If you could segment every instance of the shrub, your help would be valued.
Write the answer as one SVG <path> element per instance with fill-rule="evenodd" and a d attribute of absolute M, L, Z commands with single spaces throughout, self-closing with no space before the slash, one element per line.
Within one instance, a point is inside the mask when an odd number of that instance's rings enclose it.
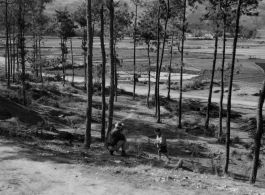
<path fill-rule="evenodd" d="M 208 128 L 207 130 L 206 128 L 206 134 L 210 136 L 215 136 L 215 134 L 217 131 L 218 127 L 216 125 L 212 124 L 210 124 Z"/>
<path fill-rule="evenodd" d="M 219 174 L 222 170 L 222 159 L 220 154 L 218 155 L 213 155 L 211 159 L 211 163 L 212 173 L 216 175 L 220 175 Z"/>
<path fill-rule="evenodd" d="M 20 87 L 18 90 L 14 91 L 10 90 L 6 91 L 2 91 L 0 94 L 6 98 L 7 98 L 14 102 L 18 104 L 23 105 L 23 99 L 22 90 Z M 31 94 L 30 93 L 26 93 L 26 101 L 28 105 L 30 105 L 32 101 L 31 96 Z"/>
<path fill-rule="evenodd" d="M 174 84 L 169 87 L 173 90 L 179 90 L 179 85 L 175 84 Z"/>
<path fill-rule="evenodd" d="M 60 94 L 60 91 L 57 85 L 55 84 L 49 85 L 51 84 L 47 84 L 43 85 L 43 88 L 46 90 L 51 92 L 55 94 Z"/>
<path fill-rule="evenodd" d="M 72 101 L 72 100 L 71 96 L 67 96 L 63 97 L 60 97 L 60 101 L 59 99 L 60 104 L 62 104 L 71 103 Z"/>
<path fill-rule="evenodd" d="M 58 73 L 57 73 L 54 78 L 55 78 L 56 81 L 61 81 L 62 79 L 61 80 L 61 75 Z"/>
<path fill-rule="evenodd" d="M 32 86 L 29 82 L 25 82 L 25 89 L 27 90 L 32 88 Z"/>
<path fill-rule="evenodd" d="M 239 154 L 237 150 L 232 150 L 231 155 L 233 157 L 238 155 Z"/>
<path fill-rule="evenodd" d="M 48 106 L 57 107 L 55 108 L 60 108 L 59 103 L 56 101 L 45 96 L 41 97 L 38 101 L 37 99 L 37 103 L 42 104 Z"/>
<path fill-rule="evenodd" d="M 25 77 L 24 77 L 26 82 L 27 81 L 35 82 L 37 78 L 36 77 L 35 75 L 27 73 L 25 73 Z M 22 81 L 23 76 L 22 72 L 18 72 L 17 74 L 16 72 L 15 79 L 17 81 Z"/>
<path fill-rule="evenodd" d="M 182 125 L 185 127 L 188 127 L 199 126 L 201 122 L 201 119 L 198 117 L 194 117 L 193 120 L 189 120 L 185 119 L 182 121 Z"/>
<path fill-rule="evenodd" d="M 96 92 L 100 92 L 101 90 L 101 83 L 99 82 L 95 82 L 93 85 L 93 91 Z"/>
<path fill-rule="evenodd" d="M 233 138 L 231 138 L 231 142 L 235 144 L 243 143 L 242 142 L 242 141 L 240 137 L 236 136 Z"/>

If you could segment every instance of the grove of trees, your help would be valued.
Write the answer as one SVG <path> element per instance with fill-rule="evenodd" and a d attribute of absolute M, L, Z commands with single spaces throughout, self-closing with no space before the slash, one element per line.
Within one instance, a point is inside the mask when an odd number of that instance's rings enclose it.
<path fill-rule="evenodd" d="M 83 62 L 85 78 L 84 87 L 87 95 L 86 114 L 86 130 L 84 144 L 85 148 L 90 148 L 91 142 L 92 107 L 94 86 L 93 79 L 93 63 L 95 31 L 99 31 L 100 39 L 100 47 L 102 60 L 101 67 L 101 88 L 102 102 L 101 125 L 101 138 L 104 142 L 106 136 L 113 127 L 115 96 L 118 102 L 118 51 L 117 44 L 123 40 L 128 31 L 132 32 L 133 44 L 133 100 L 137 95 L 136 85 L 137 81 L 137 44 L 145 45 L 145 50 L 148 60 L 148 89 L 146 95 L 147 107 L 153 109 L 150 102 L 151 96 L 151 65 L 155 64 L 156 73 L 154 110 L 157 123 L 161 123 L 161 114 L 160 75 L 163 67 L 168 66 L 168 99 L 171 99 L 170 91 L 171 87 L 171 74 L 173 68 L 177 69 L 180 75 L 179 82 L 179 97 L 173 97 L 178 99 L 177 122 L 176 129 L 182 129 L 183 114 L 182 110 L 183 104 L 183 73 L 185 66 L 185 42 L 189 24 L 186 19 L 190 9 L 195 11 L 198 4 L 207 5 L 203 20 L 211 24 L 215 42 L 214 47 L 212 73 L 210 83 L 205 122 L 205 132 L 209 127 L 213 88 L 218 48 L 218 44 L 222 41 L 222 59 L 220 75 L 220 82 L 221 88 L 219 110 L 218 140 L 225 134 L 226 144 L 226 157 L 223 172 L 227 175 L 230 160 L 231 124 L 231 101 L 233 90 L 236 58 L 237 42 L 241 33 L 245 37 L 249 38 L 254 36 L 256 32 L 241 25 L 239 20 L 243 15 L 252 16 L 257 16 L 258 0 L 155 0 L 151 3 L 143 0 L 132 0 L 131 2 L 136 11 L 131 12 L 128 4 L 122 1 L 106 0 L 87 0 L 81 3 L 77 11 L 71 14 L 67 9 L 56 10 L 53 16 L 44 15 L 46 5 L 52 3 L 52 0 L 0 0 L 1 31 L 5 39 L 5 70 L 4 74 L 7 86 L 10 87 L 12 82 L 20 82 L 22 88 L 23 104 L 27 107 L 27 94 L 28 70 L 33 71 L 39 82 L 43 82 L 43 68 L 46 62 L 42 54 L 42 41 L 45 35 L 52 32 L 60 39 L 61 58 L 56 62 L 62 65 L 62 74 L 64 84 L 66 75 L 68 50 L 71 50 L 72 85 L 74 85 L 75 70 L 74 53 L 71 41 L 79 29 L 81 33 Z M 264 84 L 259 97 L 257 116 L 257 131 L 255 137 L 255 155 L 250 181 L 255 184 L 257 173 L 261 139 L 263 133 L 262 114 L 265 93 Z M 226 54 L 226 32 L 233 32 L 233 53 L 229 70 L 225 70 Z M 226 131 L 223 130 L 224 71 L 229 71 L 229 83 L 227 101 Z M 109 83 L 108 100 L 106 94 L 106 72 L 109 72 Z M 174 51 L 178 52 L 180 64 L 173 65 L 172 59 L 176 57 Z M 170 63 L 165 65 L 164 58 L 167 51 L 170 56 Z M 138 13 L 139 6 L 145 8 L 144 13 Z M 32 43 L 32 50 L 25 46 L 28 42 Z M 151 54 L 157 58 L 152 62 Z M 106 66 L 108 60 L 110 67 Z M 26 65 L 31 64 L 31 69 Z"/>

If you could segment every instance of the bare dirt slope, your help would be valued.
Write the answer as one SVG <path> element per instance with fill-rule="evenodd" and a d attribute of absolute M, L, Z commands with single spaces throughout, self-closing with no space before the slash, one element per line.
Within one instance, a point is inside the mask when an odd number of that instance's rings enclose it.
<path fill-rule="evenodd" d="M 114 171 L 106 171 L 107 169 L 98 170 L 98 167 L 79 164 L 69 161 L 62 157 L 43 156 L 43 152 L 35 150 L 26 147 L 17 143 L 0 139 L 0 192 L 1 195 L 5 195 L 10 194 L 14 195 L 53 194 L 59 195 L 76 194 L 80 195 L 85 194 L 162 194 L 203 194 L 262 194 L 263 189 L 255 189 L 247 184 L 237 183 L 233 181 L 204 175 L 199 176 L 191 175 L 190 173 L 180 172 L 178 176 L 174 175 L 166 179 L 160 178 L 153 181 L 146 176 L 137 174 L 124 174 L 116 169 Z"/>
<path fill-rule="evenodd" d="M 160 194 L 163 189 L 158 186 L 153 186 L 142 188 L 135 188 L 135 186 L 127 181 L 123 181 L 117 177 L 110 176 L 109 174 L 104 174 L 95 168 L 80 165 L 65 161 L 63 158 L 57 158 L 41 157 L 42 153 L 29 151 L 29 148 L 22 148 L 15 143 L 2 140 L 0 140 L 0 158 L 1 162 L 0 171 L 1 176 L 0 179 L 0 194 L 6 195 L 9 194 L 15 195 L 16 194 L 22 195 L 45 194 L 61 195 L 72 194 L 77 194 L 79 195 L 86 194 Z M 163 192 L 163 194 L 172 194 L 169 192 Z M 187 190 L 183 190 L 184 193 Z"/>

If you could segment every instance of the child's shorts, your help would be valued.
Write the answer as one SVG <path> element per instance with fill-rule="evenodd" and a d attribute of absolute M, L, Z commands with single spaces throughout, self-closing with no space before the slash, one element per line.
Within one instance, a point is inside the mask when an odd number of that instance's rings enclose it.
<path fill-rule="evenodd" d="M 167 146 L 161 146 L 158 151 L 158 152 L 163 153 L 167 153 L 168 151 L 167 150 Z"/>

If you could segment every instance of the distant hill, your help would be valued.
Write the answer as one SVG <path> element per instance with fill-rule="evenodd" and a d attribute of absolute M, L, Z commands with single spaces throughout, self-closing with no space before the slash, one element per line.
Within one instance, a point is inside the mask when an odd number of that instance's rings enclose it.
<path fill-rule="evenodd" d="M 54 1 L 51 5 L 47 5 L 46 13 L 51 16 L 53 15 L 55 10 L 60 9 L 64 9 L 65 7 L 71 12 L 73 12 L 77 10 L 77 8 L 86 0 L 54 0 Z M 256 28 L 261 29 L 265 28 L 265 0 L 262 0 L 259 7 L 259 13 L 260 13 L 259 17 L 253 17 L 255 18 L 247 17 L 243 17 L 240 22 L 244 25 L 249 26 L 252 28 Z M 197 10 L 193 13 L 188 10 L 188 20 L 189 24 L 193 24 L 205 26 L 200 20 L 200 19 L 205 12 L 205 5 L 200 5 L 202 6 L 198 6 Z M 135 11 L 135 7 L 131 1 L 132 0 L 119 0 L 128 3 L 129 7 L 130 7 L 131 11 Z M 139 7 L 138 12 L 139 10 L 139 15 L 140 14 L 146 9 L 143 7 Z M 147 4 L 155 0 L 146 0 Z"/>
<path fill-rule="evenodd" d="M 70 12 L 74 12 L 82 3 L 83 2 L 85 2 L 85 0 L 54 0 L 52 4 L 48 5 L 47 6 L 46 13 L 51 14 L 53 14 L 55 10 L 59 9 L 61 10 L 65 8 L 66 7 Z M 135 11 L 135 7 L 131 0 L 121 0 L 119 1 L 128 3 L 129 6 L 132 11 Z M 140 7 L 139 8 L 139 13 L 143 12 L 144 8 Z M 152 0 L 146 0 L 147 3 L 150 2 L 154 1 Z M 113 0 L 116 1 L 118 0 Z"/>
<path fill-rule="evenodd" d="M 57 10 L 62 10 L 66 7 L 70 12 L 72 12 L 76 11 L 78 7 L 83 3 L 81 2 L 85 2 L 86 1 L 78 0 L 54 0 L 52 4 L 47 5 L 46 9 L 46 13 L 49 15 L 53 15 L 56 9 Z"/>

